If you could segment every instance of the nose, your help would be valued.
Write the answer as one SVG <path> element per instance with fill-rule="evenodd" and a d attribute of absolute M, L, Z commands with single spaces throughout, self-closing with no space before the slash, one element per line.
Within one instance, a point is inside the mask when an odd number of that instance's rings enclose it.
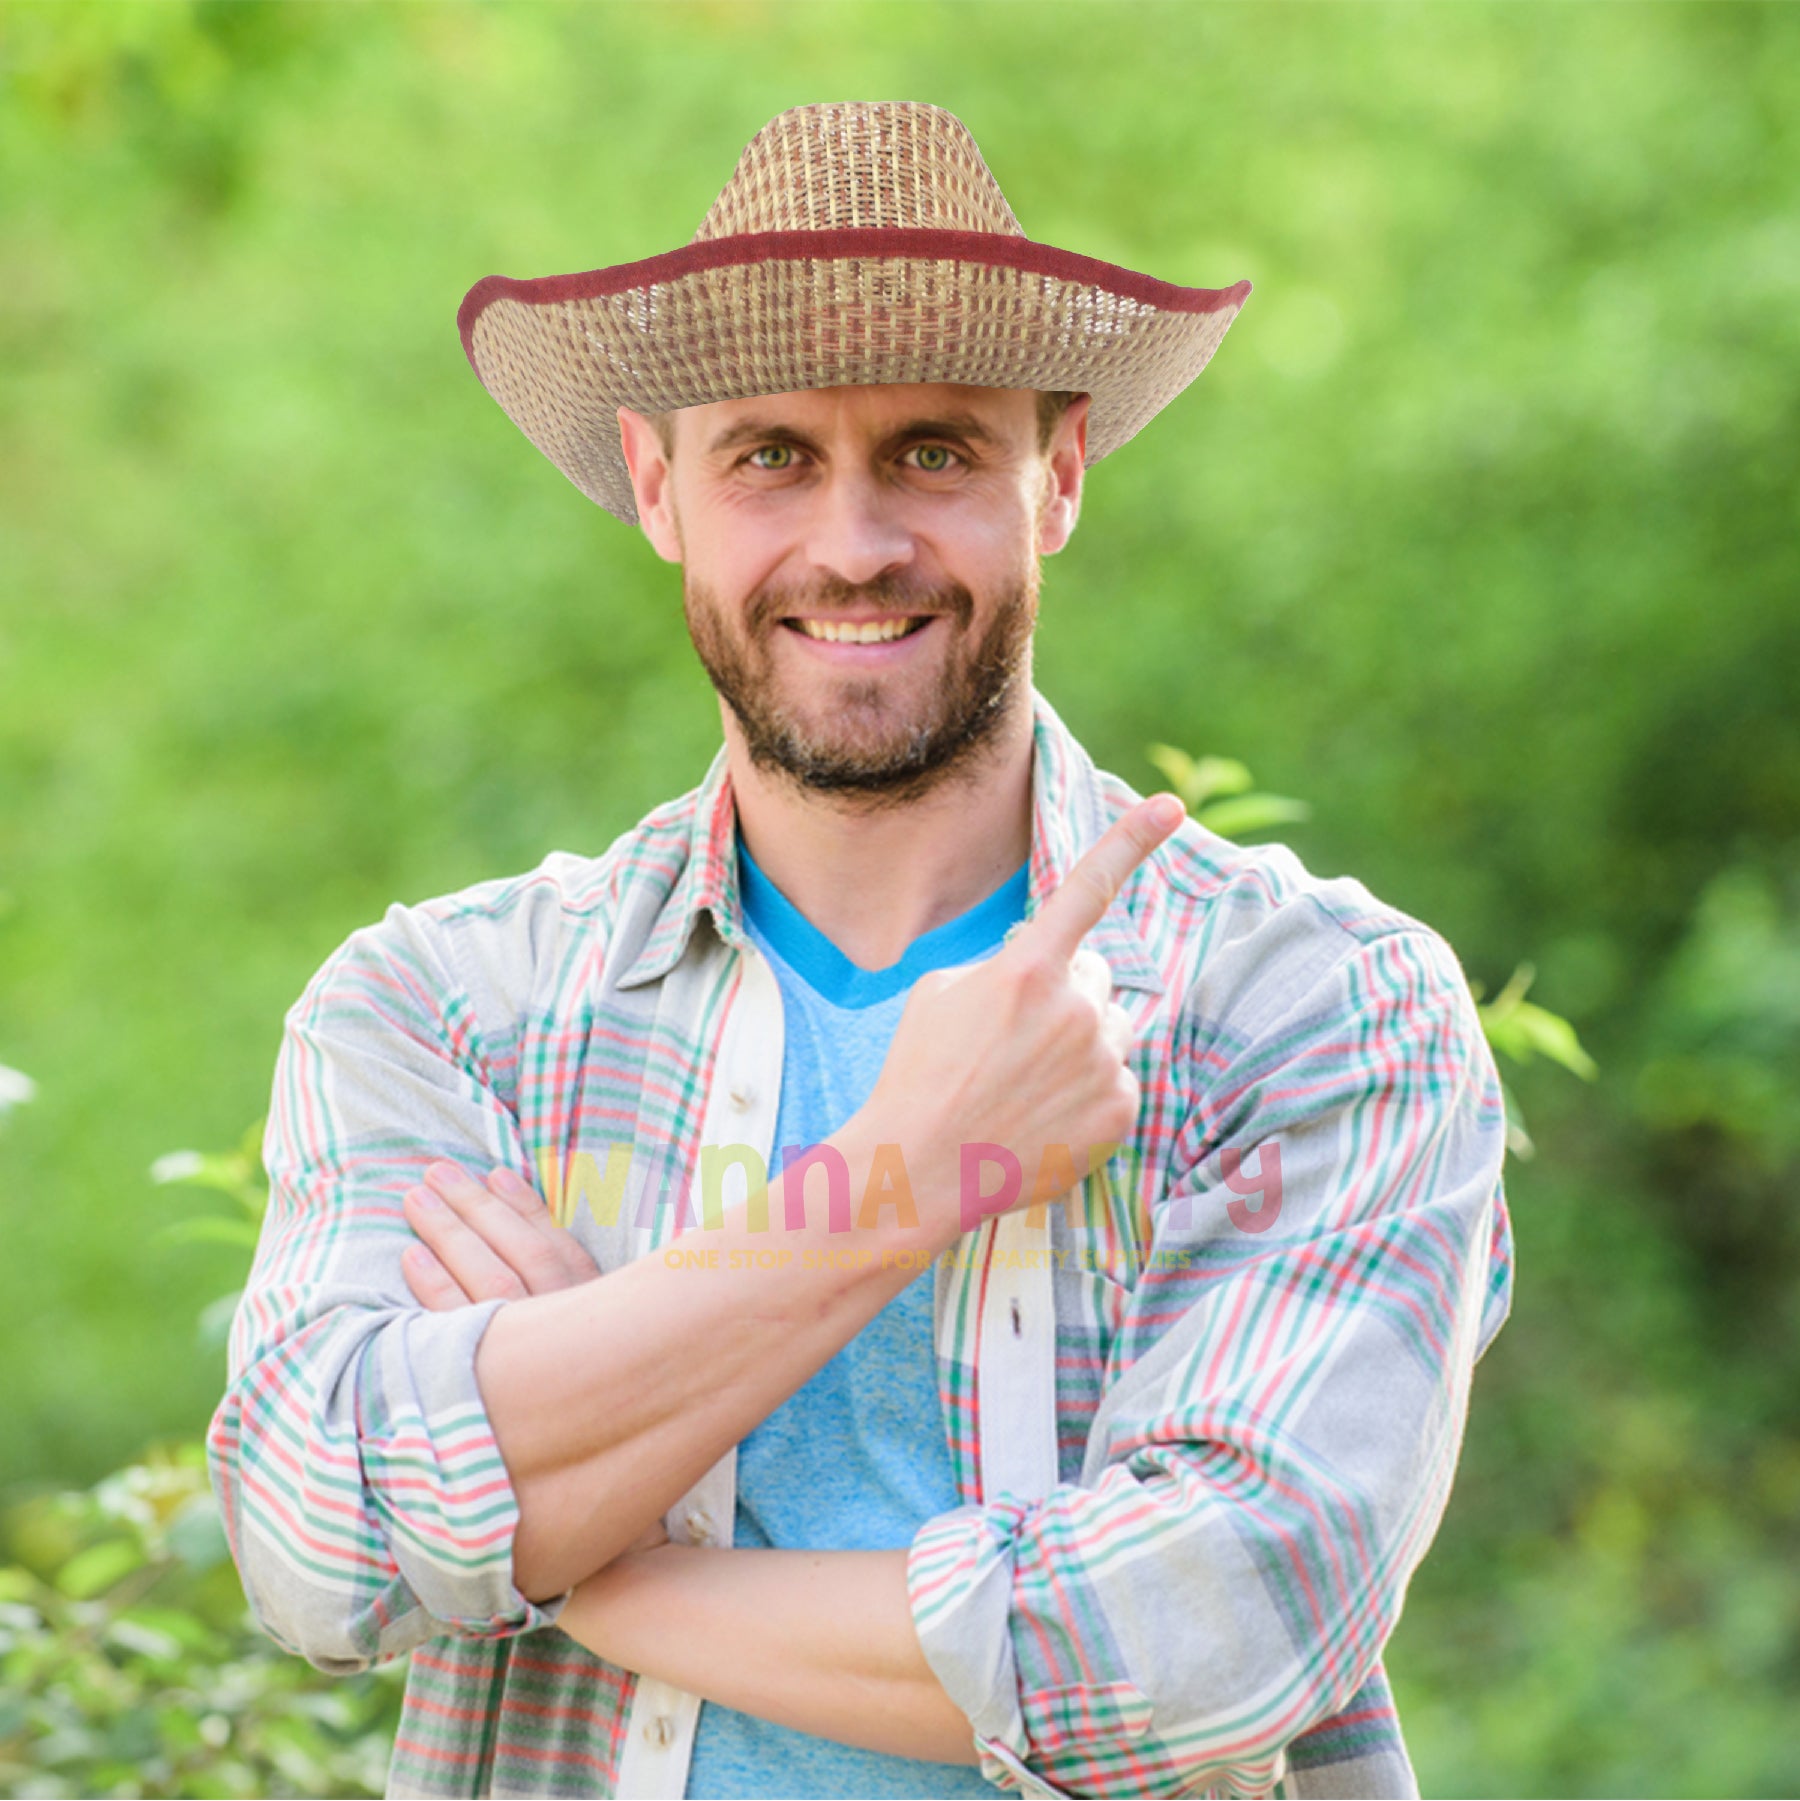
<path fill-rule="evenodd" d="M 805 550 L 814 567 L 834 575 L 847 584 L 861 586 L 912 562 L 914 554 L 913 536 L 901 515 L 898 500 L 865 472 L 837 472 L 821 487 Z"/>

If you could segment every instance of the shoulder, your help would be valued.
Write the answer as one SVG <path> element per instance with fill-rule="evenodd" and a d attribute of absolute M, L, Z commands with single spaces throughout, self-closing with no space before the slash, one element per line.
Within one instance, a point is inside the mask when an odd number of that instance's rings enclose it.
<path fill-rule="evenodd" d="M 333 962 L 385 961 L 403 964 L 417 960 L 451 969 L 470 956 L 484 963 L 535 962 L 572 934 L 589 933 L 603 924 L 612 888 L 607 859 L 554 851 L 529 871 L 486 879 L 424 899 L 391 903 L 381 918 L 352 932 L 334 955 Z"/>
<path fill-rule="evenodd" d="M 336 968 L 375 965 L 418 970 L 423 978 L 466 990 L 484 1012 L 521 1013 L 535 994 L 546 1000 L 546 986 L 579 987 L 598 971 L 620 936 L 622 922 L 646 912 L 653 918 L 686 866 L 696 798 L 692 792 L 656 807 L 596 855 L 554 850 L 529 870 L 482 880 L 420 900 L 392 903 L 382 918 L 357 930 L 340 946 L 315 982 Z"/>

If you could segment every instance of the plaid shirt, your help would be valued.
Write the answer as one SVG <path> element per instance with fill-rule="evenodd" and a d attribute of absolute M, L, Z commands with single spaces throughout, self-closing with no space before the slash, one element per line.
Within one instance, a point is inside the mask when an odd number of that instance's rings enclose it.
<path fill-rule="evenodd" d="M 1348 878 L 1318 879 L 1282 845 L 1238 847 L 1190 821 L 1141 865 L 1090 936 L 1137 1031 L 1131 1055 L 1143 1096 L 1135 1137 L 1060 1206 L 986 1219 L 932 1266 L 939 1393 L 961 1505 L 924 1523 L 907 1552 L 912 1616 L 929 1664 L 966 1717 L 987 1778 L 1033 1796 L 1416 1795 L 1381 1658 L 1411 1576 L 1439 1526 L 1460 1448 L 1473 1366 L 1508 1315 L 1513 1267 L 1498 1079 L 1458 959 L 1440 936 Z M 596 1658 L 554 1627 L 559 1604 L 532 1605 L 510 1579 L 517 1503 L 473 1374 L 477 1342 L 499 1302 L 423 1312 L 403 1283 L 401 1194 L 437 1158 L 528 1171 L 605 1271 L 666 1245 L 721 1179 L 700 1146 L 771 1146 L 783 1062 L 780 993 L 742 925 L 724 750 L 697 789 L 654 811 L 595 859 L 553 853 L 536 871 L 388 913 L 329 958 L 287 1017 L 266 1141 L 271 1206 L 232 1340 L 229 1386 L 209 1435 L 212 1476 L 253 1610 L 280 1643 L 335 1671 L 412 1652 L 392 1793 L 681 1797 L 700 1700 Z M 1035 689 L 1029 913 L 1137 794 L 1091 760 Z M 665 1517 L 675 1542 L 729 1544 L 735 1499 L 734 1449 Z M 627 1147 L 630 1180 L 609 1192 L 608 1147 Z"/>

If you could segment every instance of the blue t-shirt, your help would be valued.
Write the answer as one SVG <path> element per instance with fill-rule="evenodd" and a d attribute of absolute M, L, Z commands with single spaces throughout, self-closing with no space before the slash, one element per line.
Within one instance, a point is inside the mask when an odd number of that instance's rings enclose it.
<path fill-rule="evenodd" d="M 932 1342 L 933 1281 L 915 1278 L 816 1374 L 748 1434 L 738 1448 L 734 1546 L 797 1549 L 905 1549 L 925 1521 L 960 1504 L 949 1459 Z M 776 974 L 784 1006 L 785 1049 L 771 1177 L 784 1168 L 790 1154 L 827 1139 L 864 1105 L 881 1069 L 912 983 L 926 970 L 972 962 L 998 949 L 1008 927 L 1025 916 L 1029 865 L 964 913 L 915 939 L 898 962 L 878 972 L 857 967 L 769 881 L 739 839 L 737 849 L 746 928 Z M 700 1708 L 686 1794 L 712 1801 L 743 1797 L 944 1797 L 1005 1795 L 972 1766 L 898 1757 L 855 1748 L 706 1702 Z"/>

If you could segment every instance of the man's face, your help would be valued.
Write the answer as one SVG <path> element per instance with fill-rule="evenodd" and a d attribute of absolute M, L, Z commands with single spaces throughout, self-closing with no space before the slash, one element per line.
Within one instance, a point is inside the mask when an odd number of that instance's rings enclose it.
<path fill-rule="evenodd" d="M 1042 450 L 1035 392 L 935 384 L 816 390 L 694 407 L 673 415 L 672 455 L 666 456 L 647 421 L 621 414 L 645 529 L 660 553 L 682 563 L 686 618 L 697 651 L 757 765 L 807 787 L 890 804 L 915 797 L 973 759 L 1028 689 L 1040 557 L 1066 541 L 1078 502 L 1085 401 L 1070 409 L 1048 454 Z"/>

